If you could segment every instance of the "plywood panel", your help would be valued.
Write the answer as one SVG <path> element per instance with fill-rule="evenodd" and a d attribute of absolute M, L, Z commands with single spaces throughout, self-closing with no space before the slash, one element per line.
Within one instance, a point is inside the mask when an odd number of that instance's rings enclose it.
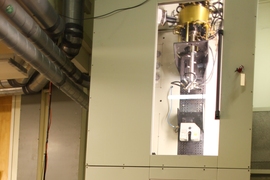
<path fill-rule="evenodd" d="M 8 178 L 8 169 L 9 155 L 10 135 L 11 116 L 12 102 L 12 98 L 11 96 L 9 97 L 0 97 L 0 173 L 0 180 L 7 180 Z"/>
<path fill-rule="evenodd" d="M 2 42 L 0 42 L 0 54 L 14 53 L 13 52 L 13 50 L 9 48 Z"/>

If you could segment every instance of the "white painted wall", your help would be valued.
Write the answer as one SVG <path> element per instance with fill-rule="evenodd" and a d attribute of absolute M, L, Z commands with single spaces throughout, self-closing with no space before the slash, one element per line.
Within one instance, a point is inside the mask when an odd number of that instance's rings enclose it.
<path fill-rule="evenodd" d="M 53 87 L 52 98 L 52 122 L 50 132 L 48 147 L 48 162 L 46 179 L 54 180 L 63 179 L 78 179 L 79 167 L 80 134 L 81 130 L 81 112 L 82 108 L 59 90 Z M 41 101 L 40 94 L 35 94 L 33 95 L 26 95 L 22 96 L 21 104 L 21 108 L 19 136 L 18 159 L 18 173 L 17 180 L 23 180 L 36 179 L 38 170 L 38 155 L 39 133 L 40 107 Z"/>
<path fill-rule="evenodd" d="M 262 109 L 260 110 L 270 109 L 270 100 L 269 102 L 270 96 L 270 83 L 269 76 L 270 58 L 269 54 L 270 48 L 270 42 L 269 44 L 270 36 L 270 26 L 269 22 L 270 16 L 270 1 L 265 1 L 267 2 L 260 2 L 258 8 L 258 17 L 256 33 L 256 41 L 255 62 L 254 85 L 254 91 L 253 104 L 254 110 L 257 110 Z"/>

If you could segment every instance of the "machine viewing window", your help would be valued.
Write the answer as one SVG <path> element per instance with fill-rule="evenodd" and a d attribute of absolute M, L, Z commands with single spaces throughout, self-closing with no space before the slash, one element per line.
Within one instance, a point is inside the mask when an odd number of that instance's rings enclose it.
<path fill-rule="evenodd" d="M 218 155 L 219 125 L 219 118 L 220 74 L 222 47 L 223 25 L 223 1 L 207 1 L 189 1 L 172 4 L 163 4 L 158 7 L 158 14 L 157 21 L 158 25 L 155 88 L 155 96 L 152 129 L 152 155 L 203 155 L 214 156 Z"/>

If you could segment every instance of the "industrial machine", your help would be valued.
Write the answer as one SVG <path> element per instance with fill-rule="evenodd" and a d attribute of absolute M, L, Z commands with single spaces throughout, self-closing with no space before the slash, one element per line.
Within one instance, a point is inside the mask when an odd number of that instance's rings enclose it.
<path fill-rule="evenodd" d="M 251 152 L 253 77 L 255 42 L 255 33 L 257 1 L 247 0 L 206 1 L 184 0 L 175 1 L 165 0 L 150 0 L 137 8 L 116 14 L 96 21 L 94 26 L 90 100 L 87 139 L 86 164 L 86 179 L 94 178 L 101 180 L 112 179 L 173 180 L 200 180 L 204 179 L 219 180 L 237 180 L 250 178 L 250 157 Z M 95 1 L 95 15 L 99 15 L 119 8 L 136 5 L 137 1 L 123 1 L 117 0 L 112 4 L 109 0 Z M 240 86 L 240 76 L 238 72 L 234 72 L 239 65 L 244 65 L 246 75 L 245 86 Z M 197 19 L 187 18 L 181 22 L 181 16 L 184 12 Z M 218 91 L 218 76 L 219 71 L 222 77 L 221 87 Z M 222 73 L 218 69 L 218 59 L 220 60 L 222 56 Z M 216 97 L 222 90 L 220 103 L 216 103 Z M 200 18 L 203 11 L 207 13 L 207 18 Z M 189 68 L 193 51 L 194 63 Z M 224 40 L 222 44 L 222 28 L 224 24 Z M 197 16 L 193 15 L 198 11 L 202 11 Z M 186 13 L 191 9 L 197 9 L 190 13 Z M 109 27 L 110 31 L 103 31 Z"/>
<path fill-rule="evenodd" d="M 223 3 L 220 1 L 214 1 L 207 0 L 205 1 L 179 3 L 169 16 L 168 11 L 164 8 L 159 11 L 162 13 L 160 24 L 169 26 L 172 30 L 174 34 L 178 36 L 178 42 L 173 42 L 174 58 L 175 64 L 179 74 L 179 78 L 171 81 L 168 98 L 171 99 L 175 97 L 179 100 L 179 105 L 177 109 L 177 125 L 173 125 L 170 121 L 171 109 L 169 112 L 167 118 L 168 123 L 178 135 L 178 146 L 177 155 L 204 155 L 204 142 L 205 122 L 220 118 L 219 117 L 220 74 L 222 38 L 223 32 L 222 28 L 223 14 Z M 176 86 L 180 88 L 177 96 L 172 94 L 172 88 Z M 209 104 L 215 104 L 215 109 L 207 107 L 207 100 Z M 217 43 L 211 43 L 212 40 Z M 215 82 L 209 84 L 209 81 Z M 211 117 L 205 114 L 210 114 Z"/>

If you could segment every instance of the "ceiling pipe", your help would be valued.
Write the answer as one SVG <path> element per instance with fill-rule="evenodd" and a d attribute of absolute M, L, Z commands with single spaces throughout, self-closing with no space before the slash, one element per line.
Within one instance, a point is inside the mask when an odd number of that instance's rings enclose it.
<path fill-rule="evenodd" d="M 52 39 L 56 40 L 62 33 L 64 29 L 64 23 L 62 19 L 57 13 L 48 1 L 49 0 L 17 0 L 23 7 L 27 9 L 43 29 Z"/>
<path fill-rule="evenodd" d="M 84 87 L 89 88 L 90 84 L 90 78 L 88 75 L 84 74 L 67 58 L 65 54 L 48 36 L 31 17 L 15 0 L 1 0 L 0 5 L 1 12 L 16 26 L 18 30 L 19 30 L 27 37 L 52 61 L 69 76 L 72 80 L 78 84 L 82 85 Z"/>
<path fill-rule="evenodd" d="M 1 81 L 0 85 L 3 85 L 4 88 L 0 88 L 0 96 L 11 95 L 24 95 L 37 93 L 41 91 L 44 87 L 45 86 L 46 86 L 49 81 L 41 74 L 38 74 L 32 78 L 31 82 L 30 82 L 25 85 L 21 87 L 20 86 L 8 87 L 9 86 L 5 85 L 5 82 L 7 83 L 7 81 L 2 81 Z"/>
<path fill-rule="evenodd" d="M 16 88 L 10 88 L 0 89 L 0 96 L 7 96 L 18 95 L 22 95 L 23 93 L 22 87 L 18 87 Z"/>
<path fill-rule="evenodd" d="M 12 49 L 27 62 L 40 73 L 42 74 L 57 87 L 72 99 L 86 109 L 88 109 L 89 98 L 87 94 L 86 94 L 74 83 L 54 64 L 42 53 L 24 36 L 14 27 L 7 21 L 5 20 L 4 16 L 0 13 L 0 40 L 3 40 L 5 44 Z"/>
<path fill-rule="evenodd" d="M 25 95 L 37 93 L 41 91 L 48 83 L 49 82 L 44 76 L 40 74 L 30 65 L 20 58 L 15 58 L 15 56 L 13 60 L 23 67 L 27 70 L 27 77 L 25 78 L 16 79 L 0 80 L 0 96 L 7 95 Z"/>
<path fill-rule="evenodd" d="M 28 82 L 29 80 L 36 71 L 33 69 L 31 65 L 30 65 L 20 58 L 19 59 L 15 56 L 9 59 L 12 60 L 17 63 L 18 63 L 18 65 L 23 67 L 26 71 L 27 76 L 26 78 L 12 79 L 4 80 L 0 80 L 0 89 L 5 88 L 20 87 L 25 86 Z"/>
<path fill-rule="evenodd" d="M 49 82 L 44 75 L 43 75 L 39 73 L 33 78 L 32 82 L 28 83 L 27 85 L 22 88 L 24 94 L 32 94 L 40 92 Z"/>
<path fill-rule="evenodd" d="M 64 15 L 65 19 L 64 32 L 64 36 L 61 43 L 61 48 L 71 60 L 78 54 L 82 44 L 83 36 L 83 30 L 84 8 L 84 0 L 63 0 L 64 8 Z M 46 27 L 57 19 L 60 19 L 62 24 L 62 18 L 59 16 L 51 5 L 47 0 L 39 0 L 41 1 L 33 0 L 17 0 L 20 4 L 32 14 L 35 19 L 42 27 Z M 49 14 L 49 17 L 46 16 Z"/>
<path fill-rule="evenodd" d="M 10 59 L 11 60 L 15 62 L 20 66 L 26 70 L 27 77 L 26 78 L 12 79 L 4 80 L 0 80 L 0 96 L 7 95 L 16 95 L 31 94 L 40 92 L 43 88 L 49 81 L 42 75 L 37 72 L 32 66 L 27 63 L 22 59 L 16 56 L 15 56 Z"/>
<path fill-rule="evenodd" d="M 32 66 L 28 64 L 26 68 L 27 69 L 27 73 L 28 77 L 26 78 L 17 79 L 13 79 L 7 80 L 12 87 L 14 87 L 25 86 L 28 82 L 29 80 L 36 71 L 36 70 L 32 68 Z"/>
<path fill-rule="evenodd" d="M 65 24 L 64 36 L 61 43 L 61 47 L 68 57 L 72 59 L 73 58 L 78 54 L 82 44 L 83 36 L 83 29 L 84 13 L 83 8 L 84 10 L 84 1 L 82 0 L 67 0 L 63 1 L 64 6 L 64 10 Z"/>

